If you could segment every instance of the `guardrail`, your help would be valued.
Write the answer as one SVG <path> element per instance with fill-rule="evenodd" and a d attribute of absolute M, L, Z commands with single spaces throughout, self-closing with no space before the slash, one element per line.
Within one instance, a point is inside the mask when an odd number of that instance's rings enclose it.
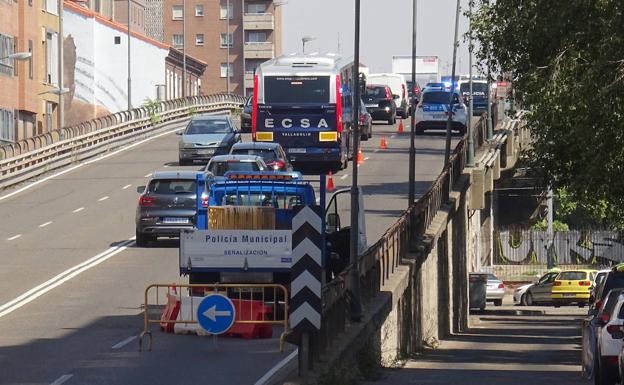
<path fill-rule="evenodd" d="M 139 137 L 161 129 L 163 124 L 181 121 L 196 113 L 230 111 L 240 106 L 244 101 L 244 97 L 230 94 L 215 94 L 217 95 L 190 97 L 160 102 L 147 107 L 136 108 L 130 111 L 124 111 L 87 121 L 70 127 L 66 127 L 0 147 L 0 188 L 5 188 L 46 172 L 99 154 L 121 146 Z"/>

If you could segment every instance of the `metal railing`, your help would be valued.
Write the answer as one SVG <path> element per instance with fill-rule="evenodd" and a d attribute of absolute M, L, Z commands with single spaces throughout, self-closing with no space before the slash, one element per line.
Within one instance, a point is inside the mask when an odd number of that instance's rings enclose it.
<path fill-rule="evenodd" d="M 244 101 L 243 96 L 223 94 L 191 97 L 160 102 L 148 107 L 137 108 L 130 111 L 124 111 L 94 119 L 72 126 L 66 127 L 0 147 L 0 188 L 7 187 L 43 173 L 98 154 L 120 146 L 141 136 L 162 128 L 162 123 L 173 123 L 183 120 L 196 113 L 230 111 L 240 106 Z"/>

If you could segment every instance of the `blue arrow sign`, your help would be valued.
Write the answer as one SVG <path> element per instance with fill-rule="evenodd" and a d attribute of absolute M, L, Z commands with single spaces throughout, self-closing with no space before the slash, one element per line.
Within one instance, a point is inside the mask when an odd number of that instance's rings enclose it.
<path fill-rule="evenodd" d="M 211 334 L 221 334 L 226 332 L 233 324 L 235 320 L 235 307 L 231 300 L 226 296 L 219 294 L 212 294 L 203 298 L 197 309 L 197 317 L 199 325 L 207 332 Z"/>

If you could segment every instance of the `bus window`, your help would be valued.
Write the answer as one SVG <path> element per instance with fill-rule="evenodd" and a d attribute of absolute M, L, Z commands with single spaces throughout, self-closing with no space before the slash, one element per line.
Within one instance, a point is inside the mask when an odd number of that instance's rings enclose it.
<path fill-rule="evenodd" d="M 278 103 L 329 103 L 330 91 L 329 76 L 287 77 L 289 76 L 268 76 L 264 78 L 265 86 L 264 84 L 265 104 Z"/>

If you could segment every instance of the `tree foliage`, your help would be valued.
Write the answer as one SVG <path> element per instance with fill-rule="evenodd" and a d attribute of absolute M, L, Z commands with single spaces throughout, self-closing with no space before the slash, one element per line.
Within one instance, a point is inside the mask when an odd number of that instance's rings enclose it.
<path fill-rule="evenodd" d="M 600 216 L 606 220 L 624 218 L 624 1 L 618 0 L 476 0 L 473 15 L 473 37 L 480 43 L 476 51 L 477 57 L 484 66 L 489 62 L 494 73 L 511 73 L 515 99 L 530 112 L 526 121 L 534 138 L 533 150 L 526 154 L 531 165 L 543 178 L 544 183 L 565 189 L 568 198 L 586 208 L 603 210 Z"/>

